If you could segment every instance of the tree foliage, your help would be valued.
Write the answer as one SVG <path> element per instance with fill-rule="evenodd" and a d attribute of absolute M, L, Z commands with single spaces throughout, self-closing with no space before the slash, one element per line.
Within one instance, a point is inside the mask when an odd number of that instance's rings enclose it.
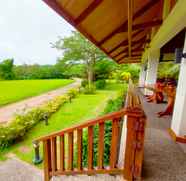
<path fill-rule="evenodd" d="M 7 59 L 3 61 L 0 63 L 0 79 L 9 80 L 13 79 L 14 77 L 13 68 L 14 60 L 12 59 Z"/>
<path fill-rule="evenodd" d="M 63 58 L 62 60 L 68 64 L 78 64 L 82 63 L 85 67 L 85 72 L 88 79 L 90 85 L 93 82 L 95 74 L 94 69 L 96 62 L 104 58 L 105 56 L 96 46 L 89 42 L 89 40 L 85 39 L 81 34 L 75 31 L 73 31 L 71 36 L 64 38 L 59 38 L 59 40 L 53 44 L 53 48 L 54 47 L 63 52 Z"/>
<path fill-rule="evenodd" d="M 175 64 L 172 62 L 163 62 L 159 64 L 158 71 L 158 77 L 161 78 L 173 78 L 177 80 L 178 80 L 179 73 L 180 67 L 180 65 L 179 64 Z"/>

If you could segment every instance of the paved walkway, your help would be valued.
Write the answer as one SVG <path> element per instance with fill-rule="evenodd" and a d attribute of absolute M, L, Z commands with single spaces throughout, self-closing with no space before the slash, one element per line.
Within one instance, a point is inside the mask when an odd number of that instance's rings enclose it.
<path fill-rule="evenodd" d="M 75 82 L 64 87 L 60 88 L 59 89 L 48 92 L 41 95 L 30 98 L 14 103 L 8 105 L 0 108 L 0 123 L 5 123 L 11 120 L 13 116 L 17 113 L 19 113 L 25 109 L 30 109 L 36 107 L 37 107 L 50 100 L 57 96 L 65 94 L 70 89 L 76 87 L 80 85 L 81 81 L 80 79 L 76 79 L 76 81 Z"/>
<path fill-rule="evenodd" d="M 167 131 L 170 127 L 171 121 L 171 116 L 167 116 L 162 118 L 158 118 L 156 113 L 165 109 L 166 104 L 160 104 L 148 103 L 142 95 L 141 96 L 142 102 L 145 112 L 147 116 L 147 124 L 145 144 L 144 164 L 143 175 L 143 180 L 146 181 L 186 181 L 186 153 L 181 149 L 180 145 L 172 141 Z"/>
<path fill-rule="evenodd" d="M 39 169 L 27 163 L 15 158 L 12 158 L 4 162 L 0 162 L 0 181 L 43 181 L 43 174 L 42 170 Z"/>

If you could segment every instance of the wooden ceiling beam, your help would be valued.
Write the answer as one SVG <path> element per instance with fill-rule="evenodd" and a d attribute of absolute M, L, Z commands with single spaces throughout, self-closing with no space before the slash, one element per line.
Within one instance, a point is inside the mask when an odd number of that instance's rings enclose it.
<path fill-rule="evenodd" d="M 136 41 L 132 41 L 132 44 L 136 44 L 134 45 L 139 44 L 140 44 L 140 48 L 142 45 L 142 41 L 143 43 L 143 44 L 147 42 L 149 42 L 149 40 L 146 40 L 146 36 L 145 36 L 140 39 Z M 128 49 L 128 45 L 127 47 L 116 55 L 112 56 L 112 58 L 114 58 L 118 56 L 122 53 L 126 52 Z M 135 51 L 135 49 L 132 49 L 132 51 Z M 127 45 L 127 44 L 126 43 L 126 45 Z M 139 46 L 138 45 L 138 47 L 139 47 Z"/>
<path fill-rule="evenodd" d="M 129 59 L 131 57 L 132 47 L 132 31 L 133 17 L 133 0 L 128 0 L 128 49 Z"/>
<path fill-rule="evenodd" d="M 74 20 L 72 16 L 70 16 L 66 10 L 65 11 L 64 7 L 60 6 L 60 4 L 56 1 L 58 0 L 43 0 L 48 6 L 54 10 L 68 22 L 73 26 L 77 28 L 77 31 L 78 29 L 80 33 L 81 33 L 86 37 L 93 43 L 97 46 L 98 46 L 98 43 L 94 37 L 90 34 L 85 31 L 81 27 L 76 25 Z M 107 55 L 110 56 L 106 50 L 106 49 L 100 46 L 99 48 Z"/>
<path fill-rule="evenodd" d="M 135 59 L 133 59 L 129 61 L 130 60 L 124 60 L 126 59 L 121 60 L 118 62 L 116 63 L 123 64 L 136 63 L 140 63 L 140 59 L 139 61 L 140 57 L 139 59 L 137 58 Z"/>
<path fill-rule="evenodd" d="M 128 48 L 129 47 L 126 48 L 122 51 L 116 55 L 112 56 L 113 59 L 114 57 L 114 59 L 121 55 L 123 53 L 127 53 Z M 136 51 L 143 51 L 144 49 L 145 48 L 141 48 L 142 45 L 140 45 L 140 47 L 135 47 L 137 48 L 133 49 L 132 48 L 132 53 Z M 129 54 L 127 54 L 127 55 L 128 55 Z"/>
<path fill-rule="evenodd" d="M 126 48 L 117 54 L 111 57 L 114 58 L 115 58 L 123 53 L 127 53 L 128 47 L 128 45 Z"/>
<path fill-rule="evenodd" d="M 133 52 L 132 51 L 131 57 L 135 55 L 135 53 L 137 54 L 137 53 L 141 55 L 140 53 L 145 49 L 138 49 L 140 48 L 137 49 Z M 120 55 L 123 53 L 127 53 L 125 55 L 120 58 L 124 58 L 128 57 L 129 58 L 128 54 L 125 50 L 125 52 L 122 52 Z M 116 57 L 112 57 L 117 60 L 117 56 Z M 134 52 L 136 51 L 138 52 Z M 118 56 L 119 56 L 119 55 L 118 54 Z"/>
<path fill-rule="evenodd" d="M 128 40 L 123 40 L 122 42 L 108 52 L 110 54 L 119 48 L 119 47 L 127 45 Z M 133 33 L 132 37 L 135 38 L 138 34 L 142 32 L 144 30 L 140 30 L 138 31 L 134 33 Z"/>
<path fill-rule="evenodd" d="M 161 25 L 163 21 L 161 20 L 153 20 L 155 21 L 151 21 L 139 24 L 136 24 L 132 26 L 132 29 L 135 30 L 148 28 L 152 28 L 152 27 Z"/>
<path fill-rule="evenodd" d="M 143 15 L 146 11 L 150 10 L 153 6 L 159 2 L 161 0 L 151 0 L 139 10 L 135 13 L 134 12 L 133 19 L 134 20 L 139 17 Z M 117 33 L 124 31 L 122 30 L 126 28 L 127 28 L 128 21 L 125 21 L 123 24 L 109 34 L 99 42 L 98 41 L 98 46 L 100 46 L 101 45 Z"/>
<path fill-rule="evenodd" d="M 133 49 L 132 50 L 131 56 L 132 54 L 133 56 L 133 53 L 145 51 L 143 50 L 145 49 L 140 47 L 143 45 L 141 45 Z M 121 53 L 116 56 L 112 57 L 112 58 L 116 59 L 117 57 L 118 56 L 122 54 L 122 53 L 126 53 L 126 55 L 121 58 L 125 58 L 123 57 L 128 56 L 130 55 L 125 51 L 127 50 L 120 52 Z M 130 57 L 129 56 L 129 58 L 130 58 Z"/>
<path fill-rule="evenodd" d="M 71 26 L 75 26 L 75 24 L 72 17 L 67 13 L 63 7 L 59 5 L 59 3 L 55 0 L 43 0 L 46 4 L 54 10 L 61 16 L 65 18 L 65 20 L 66 20 L 71 24 L 73 25 Z"/>
<path fill-rule="evenodd" d="M 153 20 L 155 21 L 151 21 L 143 23 L 133 25 L 132 28 L 133 31 L 140 30 L 140 32 L 145 29 L 155 27 L 153 26 L 158 26 L 162 24 L 163 21 L 161 20 Z M 123 29 L 122 33 L 123 32 L 127 32 L 127 28 Z M 138 35 L 138 32 L 137 33 Z"/>
<path fill-rule="evenodd" d="M 134 63 L 140 62 L 141 57 L 139 56 L 133 56 L 135 57 L 131 57 L 129 61 L 129 59 L 124 57 L 117 60 L 117 63 L 120 63 L 118 64 L 123 63 L 132 63 L 136 62 Z"/>
<path fill-rule="evenodd" d="M 75 20 L 75 24 L 78 25 L 90 15 L 92 11 L 93 12 L 103 1 L 104 0 L 95 0 L 80 14 Z"/>

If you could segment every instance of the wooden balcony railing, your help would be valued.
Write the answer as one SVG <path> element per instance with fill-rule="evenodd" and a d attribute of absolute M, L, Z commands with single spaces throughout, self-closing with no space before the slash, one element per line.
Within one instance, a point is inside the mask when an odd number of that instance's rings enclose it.
<path fill-rule="evenodd" d="M 136 178 L 141 176 L 141 172 L 143 156 L 144 133 L 145 125 L 145 116 L 143 111 L 141 108 L 139 98 L 135 94 L 135 89 L 130 81 L 129 88 L 127 99 L 127 103 L 125 108 L 117 112 L 111 113 L 98 118 L 93 120 L 88 121 L 82 124 L 68 128 L 63 130 L 40 138 L 34 141 L 38 143 L 41 142 L 43 143 L 43 147 L 44 171 L 45 181 L 49 181 L 52 176 L 65 175 L 85 174 L 89 175 L 98 174 L 122 174 L 125 179 L 132 180 Z M 120 138 L 120 132 L 121 123 L 125 114 L 127 117 L 127 126 L 126 147 L 124 153 L 125 157 L 124 165 L 121 167 L 118 166 L 118 144 L 120 144 L 120 140 L 125 138 Z M 104 165 L 104 148 L 105 124 L 111 121 L 112 127 L 110 142 L 110 156 L 109 165 Z M 87 166 L 83 168 L 82 156 L 82 152 L 84 131 L 88 131 L 88 145 Z M 99 133 L 98 138 L 98 150 L 97 163 L 96 167 L 93 163 L 94 161 L 94 126 L 98 126 Z"/>

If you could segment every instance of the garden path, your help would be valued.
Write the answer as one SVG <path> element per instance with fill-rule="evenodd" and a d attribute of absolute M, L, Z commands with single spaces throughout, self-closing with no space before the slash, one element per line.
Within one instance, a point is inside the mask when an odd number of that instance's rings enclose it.
<path fill-rule="evenodd" d="M 52 99 L 57 96 L 66 94 L 68 90 L 76 87 L 80 86 L 81 82 L 81 79 L 75 79 L 75 82 L 72 83 L 64 87 L 42 94 L 41 95 L 30 98 L 14 103 L 8 105 L 0 108 L 0 123 L 6 123 L 11 120 L 13 116 L 17 113 L 21 113 L 24 109 L 30 110 L 29 109 L 37 107 Z"/>
<path fill-rule="evenodd" d="M 39 169 L 27 163 L 16 158 L 12 158 L 10 159 L 9 159 L 4 162 L 0 162 L 0 181 L 43 181 L 43 174 L 42 170 Z"/>
<path fill-rule="evenodd" d="M 42 181 L 44 180 L 43 171 L 25 162 L 14 157 L 14 158 L 9 159 L 4 162 L 0 163 L 0 181 Z M 54 177 L 50 180 L 55 181 L 123 181 L 123 180 L 122 176 L 113 176 L 105 174 L 103 175 L 99 175 L 89 176 L 85 175 L 69 176 Z"/>

